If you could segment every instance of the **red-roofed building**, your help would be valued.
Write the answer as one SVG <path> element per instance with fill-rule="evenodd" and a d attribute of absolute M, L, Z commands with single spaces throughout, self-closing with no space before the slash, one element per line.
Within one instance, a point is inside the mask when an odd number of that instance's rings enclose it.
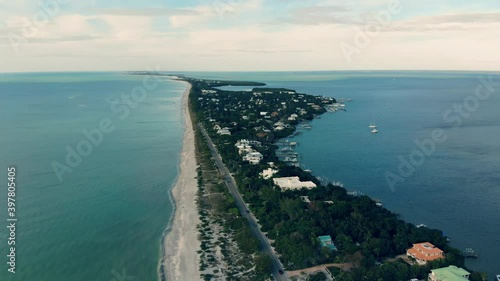
<path fill-rule="evenodd" d="M 413 247 L 407 250 L 407 256 L 415 259 L 419 265 L 424 265 L 429 261 L 435 260 L 437 259 L 444 258 L 444 254 L 443 251 L 436 247 L 432 244 L 428 242 L 424 242 L 424 243 L 413 244 Z"/>

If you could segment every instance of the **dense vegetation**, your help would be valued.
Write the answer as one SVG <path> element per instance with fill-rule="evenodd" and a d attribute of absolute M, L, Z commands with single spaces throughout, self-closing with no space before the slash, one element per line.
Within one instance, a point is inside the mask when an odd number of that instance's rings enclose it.
<path fill-rule="evenodd" d="M 287 270 L 301 269 L 321 264 L 334 263 L 351 264 L 354 268 L 348 272 L 337 271 L 338 280 L 371 280 L 375 281 L 408 280 L 412 278 L 426 279 L 430 269 L 451 265 L 464 267 L 464 259 L 460 251 L 449 246 L 441 231 L 435 229 L 419 228 L 400 219 L 398 215 L 376 205 L 374 201 L 366 196 L 355 197 L 348 195 L 345 189 L 331 184 L 323 185 L 312 175 L 299 168 L 287 166 L 276 158 L 274 140 L 288 136 L 293 133 L 297 124 L 304 120 L 310 120 L 326 111 L 322 103 L 322 98 L 298 93 L 286 93 L 293 90 L 265 88 L 269 93 L 257 96 L 254 92 L 263 92 L 263 88 L 257 88 L 250 92 L 230 92 L 217 89 L 213 86 L 229 85 L 235 83 L 184 78 L 193 85 L 190 97 L 192 108 L 196 117 L 207 129 L 228 167 L 233 172 L 241 193 L 270 239 L 274 240 L 274 245 Z M 432 262 L 425 266 L 412 266 L 396 257 L 405 253 L 412 244 L 425 241 L 430 242 L 445 251 L 445 259 Z M 274 162 L 279 170 L 278 176 L 298 176 L 303 180 L 311 180 L 319 186 L 314 189 L 282 192 L 279 188 L 275 187 L 271 179 L 265 180 L 258 175 L 261 171 L 269 167 L 268 162 Z M 262 146 L 258 148 L 266 160 L 255 166 L 243 161 L 234 145 L 240 139 L 248 139 L 262 142 Z M 339 251 L 332 251 L 320 247 L 317 237 L 323 235 L 330 235 L 337 246 Z M 221 210 L 227 210 L 234 218 L 235 227 L 240 227 L 244 222 L 237 219 L 237 212 L 226 197 L 227 205 L 221 205 Z M 219 136 L 214 128 L 214 124 L 231 129 L 231 135 Z M 284 121 L 290 127 L 278 132 L 273 129 L 273 124 L 278 121 Z M 256 264 L 260 264 L 259 271 L 265 272 L 265 257 L 259 256 Z M 286 117 L 297 112 L 302 109 L 302 115 L 296 120 L 287 120 Z M 263 118 L 258 112 L 277 112 L 269 118 Z M 470 280 L 482 280 L 477 273 L 473 273 Z M 251 233 L 242 232 L 237 236 L 242 239 Z M 300 196 L 308 196 L 310 203 L 304 202 Z M 201 90 L 211 90 L 209 95 Z M 332 205 L 324 201 L 333 201 Z M 313 103 L 321 106 L 312 107 Z"/>
<path fill-rule="evenodd" d="M 197 172 L 198 193 L 197 200 L 201 223 L 197 227 L 199 231 L 199 238 L 201 243 L 200 256 L 200 267 L 202 280 L 222 279 L 227 280 L 266 280 L 270 272 L 268 256 L 260 254 L 258 241 L 251 233 L 249 226 L 240 214 L 234 201 L 224 184 L 219 173 L 216 168 L 207 145 L 196 126 L 195 127 L 195 138 L 196 156 L 198 165 Z M 224 272 L 220 272 L 220 268 L 224 268 Z"/>

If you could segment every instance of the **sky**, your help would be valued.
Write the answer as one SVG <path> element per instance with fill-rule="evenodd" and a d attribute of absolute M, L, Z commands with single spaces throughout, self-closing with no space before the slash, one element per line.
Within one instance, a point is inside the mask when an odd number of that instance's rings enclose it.
<path fill-rule="evenodd" d="M 279 71 L 342 70 L 481 70 L 500 71 L 500 1 L 496 0 L 295 0 L 186 0 L 182 1 L 138 0 L 0 0 L 0 72 L 88 71 L 143 70 L 156 69 L 166 71 Z"/>

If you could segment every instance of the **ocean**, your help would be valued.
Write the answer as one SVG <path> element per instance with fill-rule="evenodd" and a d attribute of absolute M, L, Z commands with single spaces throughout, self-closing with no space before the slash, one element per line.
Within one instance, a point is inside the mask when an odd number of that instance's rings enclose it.
<path fill-rule="evenodd" d="M 366 72 L 329 72 L 259 73 L 218 74 L 213 78 L 220 78 L 259 81 L 275 87 L 284 87 L 311 94 L 328 96 L 346 99 L 346 112 L 327 113 L 312 122 L 312 128 L 292 139 L 299 143 L 296 150 L 301 156 L 300 160 L 302 167 L 312 170 L 313 174 L 343 184 L 346 189 L 360 191 L 374 198 L 381 199 L 386 208 L 401 215 L 407 221 L 440 229 L 451 239 L 451 245 L 459 249 L 471 248 L 480 255 L 478 259 L 466 259 L 466 265 L 472 269 L 488 273 L 489 279 L 500 273 L 500 135 L 500 73 L 402 71 L 398 72 L 382 71 Z M 372 122 L 378 126 L 379 134 L 372 134 L 369 126 Z M 433 131 L 443 134 L 437 143 L 433 138 Z M 490 77 L 496 86 L 487 91 Z M 398 181 L 391 186 L 385 178 L 390 173 L 389 182 Z M 244 90 L 249 87 L 229 87 Z M 474 98 L 480 86 L 479 98 Z M 423 150 L 417 144 L 425 144 Z"/>
<path fill-rule="evenodd" d="M 141 102 L 122 100 L 121 96 L 144 86 L 143 77 L 106 73 L 50 73 L 46 74 L 0 74 L 0 163 L 4 170 L 0 176 L 6 187 L 0 193 L 0 219 L 6 226 L 7 167 L 15 165 L 17 183 L 16 274 L 7 273 L 7 231 L 0 231 L 0 260 L 4 265 L 0 273 L 0 280 L 80 281 L 97 280 L 157 280 L 158 261 L 161 255 L 160 240 L 172 214 L 169 191 L 176 178 L 183 131 L 181 107 L 181 97 L 185 85 L 164 79 L 156 87 L 152 87 Z M 350 99 L 345 112 L 327 113 L 312 122 L 312 129 L 296 137 L 301 164 L 316 175 L 342 182 L 347 190 L 356 190 L 382 200 L 385 207 L 399 214 L 407 221 L 441 229 L 451 240 L 452 245 L 460 249 L 473 248 L 481 256 L 476 260 L 468 260 L 467 264 L 471 269 L 488 272 L 490 278 L 500 272 L 498 253 L 500 249 L 500 121 L 500 86 L 488 97 L 474 103 L 474 91 L 489 72 L 364 72 L 274 72 L 268 73 L 246 72 L 224 73 L 188 72 L 191 77 L 258 81 L 276 87 L 285 87 L 311 94 Z M 435 130 L 441 130 L 447 141 L 428 146 L 430 153 L 419 154 L 419 143 L 430 144 Z M 414 162 L 412 173 L 398 170 L 403 158 Z M 399 181 L 391 186 L 385 178 L 389 172 L 405 181 Z M 67 162 L 68 148 L 76 153 L 83 152 L 89 156 L 71 157 Z M 465 101 L 467 106 L 463 116 L 453 111 Z M 381 132 L 373 135 L 368 127 L 374 121 Z M 500 81 L 500 74 L 493 73 L 493 81 Z M 96 131 L 104 129 L 102 141 Z M 54 173 L 54 164 L 62 179 Z"/>
<path fill-rule="evenodd" d="M 45 281 L 134 280 L 158 280 L 158 263 L 161 254 L 160 240 L 173 212 L 169 192 L 177 176 L 179 156 L 181 150 L 183 131 L 181 108 L 181 97 L 186 85 L 163 78 L 159 81 L 149 80 L 144 86 L 143 77 L 108 73 L 48 73 L 44 74 L 0 74 L 0 160 L 2 171 L 0 177 L 4 187 L 0 193 L 0 216 L 2 223 L 0 234 L 1 271 L 0 280 L 24 281 L 29 280 Z M 16 274 L 7 272 L 7 194 L 7 169 L 10 165 L 16 167 L 17 192 L 16 197 Z M 136 98 L 122 100 L 121 95 L 129 96 L 133 93 Z M 69 150 L 78 154 L 66 159 Z M 60 173 L 60 179 L 54 169 Z"/>

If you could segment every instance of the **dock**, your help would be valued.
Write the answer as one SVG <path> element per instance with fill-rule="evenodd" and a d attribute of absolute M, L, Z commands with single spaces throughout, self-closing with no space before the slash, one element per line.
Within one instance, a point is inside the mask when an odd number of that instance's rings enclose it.
<path fill-rule="evenodd" d="M 464 252 L 463 250 L 463 256 L 466 258 L 477 258 L 480 256 L 471 248 L 466 248 Z"/>

